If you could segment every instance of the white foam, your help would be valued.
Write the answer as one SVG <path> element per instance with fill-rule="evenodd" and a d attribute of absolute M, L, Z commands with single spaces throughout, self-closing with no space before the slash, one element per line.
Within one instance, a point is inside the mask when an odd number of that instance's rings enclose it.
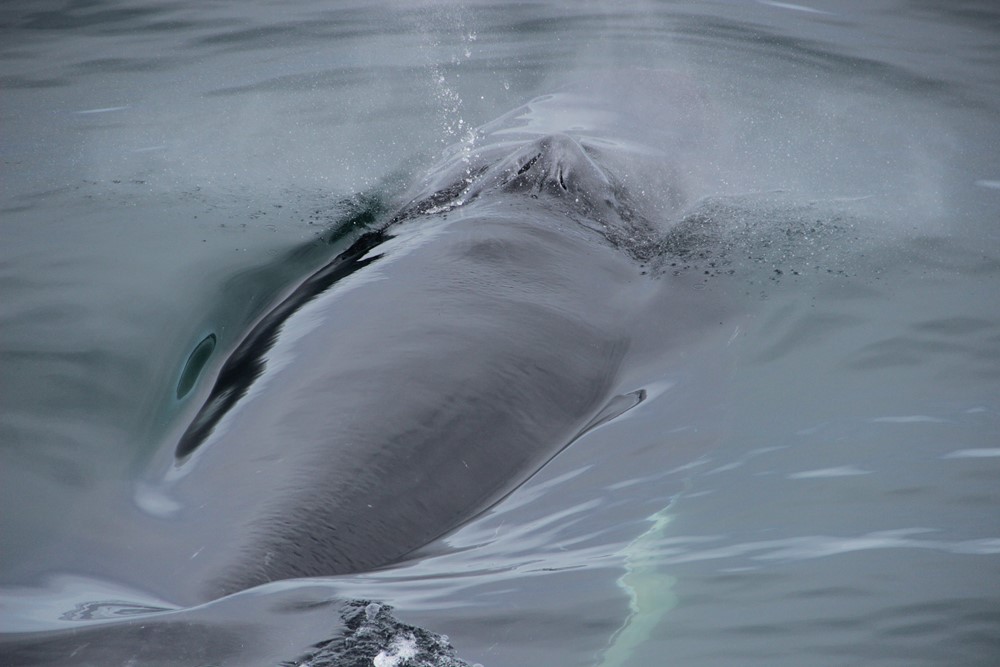
<path fill-rule="evenodd" d="M 983 458 L 1000 457 L 1000 448 L 983 448 L 979 449 L 967 449 L 957 450 L 944 455 L 942 458 L 948 459 L 965 458 Z"/>
<path fill-rule="evenodd" d="M 909 415 L 907 416 L 890 416 L 875 418 L 870 420 L 871 422 L 880 423 L 917 423 L 921 422 L 938 423 L 944 423 L 946 420 L 929 416 L 921 415 Z"/>
<path fill-rule="evenodd" d="M 409 632 L 406 636 L 400 635 L 394 637 L 388 648 L 380 652 L 373 660 L 374 667 L 397 667 L 405 661 L 413 658 L 417 656 L 418 650 L 415 636 Z"/>
<path fill-rule="evenodd" d="M 74 111 L 73 113 L 80 115 L 84 115 L 106 113 L 120 111 L 129 109 L 129 106 L 117 106 L 115 107 L 110 107 L 81 110 Z"/>
<path fill-rule="evenodd" d="M 145 483 L 136 483 L 133 499 L 137 507 L 149 515 L 161 518 L 166 518 L 175 515 L 180 509 L 182 505 L 159 489 Z"/>
<path fill-rule="evenodd" d="M 871 474 L 872 471 L 862 469 L 851 466 L 841 466 L 830 468 L 809 470 L 787 475 L 788 479 L 830 478 L 836 477 L 862 475 Z"/>
<path fill-rule="evenodd" d="M 815 14 L 832 15 L 832 12 L 817 9 L 801 5 L 791 3 L 779 2 L 771 0 L 758 0 L 759 4 L 770 6 L 776 8 Z"/>

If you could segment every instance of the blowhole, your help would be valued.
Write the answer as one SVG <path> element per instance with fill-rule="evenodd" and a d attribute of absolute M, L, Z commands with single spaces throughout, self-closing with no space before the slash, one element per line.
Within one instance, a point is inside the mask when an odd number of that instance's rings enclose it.
<path fill-rule="evenodd" d="M 532 167 L 537 161 L 541 156 L 541 154 L 537 154 L 529 160 L 518 170 L 517 174 L 518 176 L 522 175 L 526 172 L 532 168 Z"/>

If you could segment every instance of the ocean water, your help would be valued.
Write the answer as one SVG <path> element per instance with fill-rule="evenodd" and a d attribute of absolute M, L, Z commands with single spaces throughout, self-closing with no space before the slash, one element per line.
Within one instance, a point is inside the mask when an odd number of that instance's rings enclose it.
<path fill-rule="evenodd" d="M 0 663 L 23 665 L 219 665 L 336 664 L 336 637 L 362 632 L 370 665 L 417 664 L 416 639 L 445 646 L 423 664 L 543 665 L 994 665 L 1000 657 L 1000 14 L 989 2 L 733 2 L 360 3 L 6 2 L 0 12 Z M 580 438 L 498 505 L 394 567 L 352 575 L 278 582 L 194 607 L 66 564 L 115 560 L 132 549 L 118 523 L 132 503 L 151 510 L 142 472 L 189 418 L 202 377 L 285 292 L 344 247 L 345 224 L 376 218 L 450 147 L 470 144 L 476 129 L 528 102 L 533 121 L 554 131 L 624 131 L 622 117 L 646 124 L 627 133 L 661 149 L 626 181 L 655 212 L 684 194 L 680 210 L 657 221 L 666 230 L 685 220 L 710 219 L 720 228 L 714 255 L 666 257 L 663 275 L 732 313 L 717 330 L 679 346 L 664 366 L 640 369 L 647 401 Z M 699 99 L 697 127 L 665 112 L 679 95 Z M 589 82 L 601 103 L 577 107 L 560 103 L 579 81 Z M 364 635 L 390 608 L 398 623 Z"/>

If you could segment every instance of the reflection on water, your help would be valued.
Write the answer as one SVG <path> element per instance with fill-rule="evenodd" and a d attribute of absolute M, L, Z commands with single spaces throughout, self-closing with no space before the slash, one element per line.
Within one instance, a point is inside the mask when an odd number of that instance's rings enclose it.
<path fill-rule="evenodd" d="M 399 621 L 447 635 L 465 661 L 488 665 L 585 664 L 788 665 L 809 664 L 992 665 L 999 654 L 998 381 L 1000 374 L 997 234 L 998 14 L 983 3 L 719 2 L 684 4 L 420 4 L 317 3 L 214 5 L 136 1 L 49 7 L 10 1 L 0 8 L 0 153 L 0 292 L 0 575 L 1 649 L 18 646 L 20 664 L 73 664 L 86 642 L 102 664 L 126 664 L 155 630 L 165 650 L 147 664 L 228 660 L 244 665 L 288 662 L 343 634 L 342 602 L 375 599 L 394 606 Z M 355 228 L 359 191 L 392 197 L 427 168 L 444 146 L 475 141 L 469 130 L 581 76 L 623 81 L 637 94 L 611 100 L 608 112 L 653 113 L 665 79 L 651 71 L 669 70 L 677 85 L 705 97 L 703 134 L 671 175 L 635 170 L 631 182 L 653 199 L 683 179 L 693 220 L 725 225 L 726 257 L 683 257 L 684 278 L 737 302 L 742 317 L 676 355 L 658 377 L 635 377 L 650 397 L 629 412 L 592 430 L 495 509 L 391 569 L 324 580 L 278 583 L 186 610 L 126 587 L 78 575 L 118 548 L 124 528 L 107 508 L 134 507 L 142 471 L 182 435 L 206 375 L 280 296 L 337 251 Z M 71 546 L 80 572 L 50 572 Z M 600 125 L 593 115 L 566 123 Z"/>

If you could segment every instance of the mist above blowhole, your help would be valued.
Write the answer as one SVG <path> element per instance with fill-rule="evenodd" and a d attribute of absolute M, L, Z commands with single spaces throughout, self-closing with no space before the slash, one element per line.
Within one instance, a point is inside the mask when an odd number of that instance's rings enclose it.
<path fill-rule="evenodd" d="M 387 22 L 385 33 L 303 47 L 283 42 L 249 68 L 238 53 L 181 65 L 155 89 L 123 89 L 105 104 L 116 110 L 73 119 L 86 126 L 79 164 L 84 177 L 96 180 L 134 179 L 162 192 L 195 190 L 273 199 L 298 191 L 343 196 L 383 187 L 388 180 L 417 180 L 449 144 L 474 145 L 476 128 L 543 94 L 562 94 L 562 103 L 544 111 L 549 131 L 579 135 L 606 146 L 603 157 L 650 216 L 668 225 L 685 208 L 705 197 L 785 192 L 801 199 L 863 201 L 876 226 L 904 234 L 946 216 L 950 197 L 938 156 L 955 149 L 948 131 L 915 96 L 886 97 L 881 83 L 864 75 L 832 74 L 819 63 L 759 59 L 725 68 L 706 60 L 701 46 L 676 41 L 625 49 L 622 40 L 605 38 L 583 44 L 560 39 L 583 29 L 580 23 L 550 21 L 548 38 L 520 42 L 517 52 L 499 53 L 476 7 L 456 8 L 433 3 Z M 594 5 L 594 34 L 602 34 L 601 13 Z M 510 25 L 527 8 L 510 9 Z M 584 104 L 573 109 L 573 95 L 586 96 Z"/>

